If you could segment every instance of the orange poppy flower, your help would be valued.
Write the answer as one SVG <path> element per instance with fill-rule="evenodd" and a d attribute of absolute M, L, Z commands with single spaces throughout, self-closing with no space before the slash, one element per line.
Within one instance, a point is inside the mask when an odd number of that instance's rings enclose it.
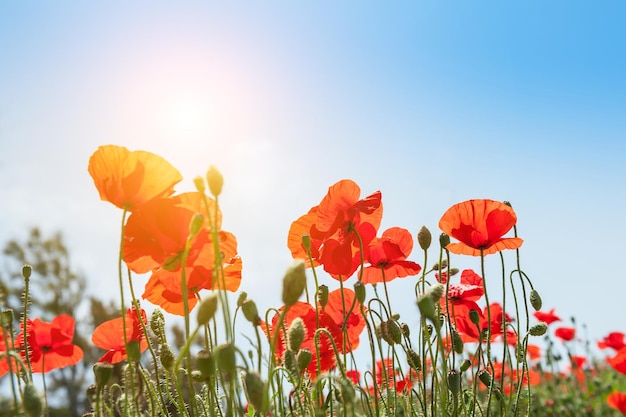
<path fill-rule="evenodd" d="M 413 248 L 413 239 L 411 234 L 408 230 L 397 227 L 393 227 L 384 231 L 381 237 L 375 239 L 370 243 L 367 260 L 371 266 L 364 268 L 361 280 L 364 284 L 375 283 L 388 282 L 396 278 L 401 278 L 418 274 L 421 270 L 421 265 L 406 259 L 410 254 Z"/>
<path fill-rule="evenodd" d="M 33 373 L 46 373 L 54 369 L 75 365 L 83 358 L 83 350 L 78 346 L 73 344 L 75 321 L 71 316 L 61 314 L 53 319 L 51 323 L 44 322 L 39 319 L 28 320 L 26 324 L 27 341 L 31 367 Z M 16 347 L 23 348 L 23 332 L 17 336 L 16 343 Z"/>
<path fill-rule="evenodd" d="M 174 185 L 181 181 L 182 177 L 176 169 L 161 157 L 146 151 L 130 151 L 124 147 L 113 145 L 102 146 L 90 157 L 88 169 L 102 200 L 110 202 L 120 208 L 133 211 L 142 205 L 156 198 L 170 196 L 174 191 Z"/>
<path fill-rule="evenodd" d="M 108 351 L 97 362 L 107 362 L 113 364 L 119 363 L 127 358 L 126 348 L 124 340 L 124 324 L 122 316 L 105 322 L 96 327 L 92 335 L 92 342 L 98 347 Z M 135 308 L 126 310 L 126 336 L 128 342 L 133 341 L 139 342 L 141 353 L 147 349 L 147 342 Z M 146 323 L 146 312 L 141 308 L 141 320 Z"/>
<path fill-rule="evenodd" d="M 351 276 L 361 264 L 361 251 L 366 258 L 368 245 L 375 236 L 382 220 L 382 208 L 381 195 L 379 191 L 365 198 L 360 200 L 360 189 L 357 184 L 350 180 L 342 180 L 331 186 L 319 205 L 311 209 L 307 215 L 301 217 L 292 224 L 289 235 L 288 245 L 295 258 L 309 259 L 302 245 L 302 235 L 307 234 L 311 237 L 311 250 L 314 261 L 322 265 L 325 271 L 338 279 L 345 279 Z"/>
<path fill-rule="evenodd" d="M 502 238 L 514 226 L 517 220 L 516 214 L 510 206 L 500 202 L 484 199 L 478 200 L 469 200 L 455 205 L 449 208 L 440 219 L 439 226 L 441 230 L 461 242 L 458 243 L 450 243 L 446 247 L 451 253 L 475 256 L 486 255 L 496 253 L 505 249 L 518 249 L 524 241 L 520 238 Z"/>
<path fill-rule="evenodd" d="M 343 340 L 337 345 L 341 352 L 349 352 L 354 350 L 358 347 L 360 340 L 360 336 L 365 327 L 366 323 L 360 311 L 360 307 L 357 303 L 352 311 L 346 316 L 347 311 L 352 305 L 355 298 L 355 294 L 353 290 L 346 288 L 331 291 L 328 295 L 328 301 L 322 312 L 329 316 L 337 326 L 341 329 L 345 320 L 345 331 L 347 335 L 346 343 L 344 346 Z M 320 304 L 317 309 L 321 309 Z M 342 291 L 343 293 L 343 301 L 342 298 Z"/>
<path fill-rule="evenodd" d="M 618 410 L 624 415 L 626 415 L 626 393 L 620 392 L 613 392 L 609 394 L 606 400 L 609 406 Z"/>

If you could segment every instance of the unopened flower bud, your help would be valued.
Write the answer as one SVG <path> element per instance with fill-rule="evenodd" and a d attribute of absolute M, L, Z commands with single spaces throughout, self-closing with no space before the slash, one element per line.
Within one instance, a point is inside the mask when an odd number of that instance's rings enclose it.
<path fill-rule="evenodd" d="M 470 368 L 471 364 L 471 362 L 469 359 L 465 359 L 461 364 L 460 368 L 461 372 L 465 372 L 466 371 Z"/>
<path fill-rule="evenodd" d="M 215 361 L 219 370 L 224 374 L 224 378 L 228 380 L 233 376 L 236 369 L 236 349 L 234 344 L 230 343 L 226 343 L 216 347 L 214 350 Z"/>
<path fill-rule="evenodd" d="M 195 214 L 192 218 L 190 222 L 189 231 L 189 239 L 192 239 L 199 233 L 203 226 L 204 222 L 204 217 L 200 214 Z"/>
<path fill-rule="evenodd" d="M 309 234 L 305 234 L 301 236 L 303 246 L 307 254 L 310 254 L 311 248 L 311 238 Z"/>
<path fill-rule="evenodd" d="M 398 324 L 395 320 L 388 320 L 380 323 L 380 334 L 381 338 L 391 345 L 401 343 L 402 333 L 400 328 Z"/>
<path fill-rule="evenodd" d="M 157 308 L 152 312 L 149 323 L 151 329 L 154 333 L 156 335 L 161 339 L 165 339 L 164 330 L 165 321 L 164 316 L 161 310 Z"/>
<path fill-rule="evenodd" d="M 446 246 L 450 244 L 450 238 L 447 234 L 443 233 L 440 234 L 439 240 L 441 248 L 446 248 Z"/>
<path fill-rule="evenodd" d="M 163 366 L 168 372 L 174 372 L 175 358 L 174 354 L 169 346 L 163 343 L 160 347 L 159 355 L 160 361 Z"/>
<path fill-rule="evenodd" d="M 32 382 L 27 382 L 24 387 L 23 396 L 23 408 L 25 412 L 28 417 L 41 417 L 43 410 L 43 403 L 42 399 L 37 390 L 35 386 Z"/>
<path fill-rule="evenodd" d="M 242 306 L 242 310 L 245 318 L 255 326 L 260 325 L 261 320 L 258 314 L 257 306 L 253 300 L 248 299 L 243 302 Z"/>
<path fill-rule="evenodd" d="M 407 323 L 401 323 L 400 326 L 402 333 L 404 337 L 409 338 L 410 336 L 410 329 Z"/>
<path fill-rule="evenodd" d="M 293 321 L 288 330 L 287 334 L 288 336 L 289 348 L 295 352 L 299 351 L 305 336 L 305 326 L 303 320 L 299 317 Z"/>
<path fill-rule="evenodd" d="M 459 372 L 453 369 L 449 371 L 447 377 L 448 387 L 451 392 L 455 397 L 459 394 L 461 386 L 461 376 Z"/>
<path fill-rule="evenodd" d="M 284 359 L 283 357 L 284 366 L 288 371 L 294 375 L 298 375 L 301 371 L 299 369 L 295 352 L 290 349 L 287 349 L 284 353 Z"/>
<path fill-rule="evenodd" d="M 417 304 L 421 314 L 426 318 L 434 322 L 437 318 L 436 312 L 435 305 L 432 298 L 426 294 L 418 299 Z"/>
<path fill-rule="evenodd" d="M 453 349 L 456 353 L 460 354 L 463 352 L 464 344 L 462 339 L 458 332 L 456 330 L 452 329 L 450 335 Z"/>
<path fill-rule="evenodd" d="M 5 329 L 9 329 L 11 326 L 13 322 L 14 317 L 14 313 L 12 309 L 5 309 L 7 310 L 3 310 L 0 314 L 0 327 L 4 328 Z"/>
<path fill-rule="evenodd" d="M 434 303 L 438 303 L 441 298 L 443 295 L 445 290 L 445 286 L 439 283 L 437 283 L 431 286 L 430 286 L 428 290 L 426 291 L 425 295 L 430 297 Z"/>
<path fill-rule="evenodd" d="M 245 291 L 242 291 L 239 295 L 237 300 L 237 304 L 235 304 L 239 307 L 242 307 L 243 304 L 246 300 L 248 295 L 247 294 Z"/>
<path fill-rule="evenodd" d="M 96 362 L 93 366 L 93 370 L 95 378 L 95 382 L 98 388 L 102 388 L 106 386 L 112 375 L 113 371 L 113 364 L 106 362 Z"/>
<path fill-rule="evenodd" d="M 541 310 L 542 306 L 542 300 L 539 293 L 534 289 L 532 289 L 530 293 L 530 302 L 533 308 L 537 311 Z"/>
<path fill-rule="evenodd" d="M 24 278 L 24 279 L 28 280 L 30 277 L 32 273 L 32 266 L 27 264 L 22 267 L 22 274 Z"/>
<path fill-rule="evenodd" d="M 541 336 L 545 334 L 547 332 L 548 326 L 545 322 L 539 322 L 531 327 L 529 330 L 529 334 L 533 336 Z"/>
<path fill-rule="evenodd" d="M 451 268 L 448 275 L 453 276 L 459 273 L 459 269 L 457 268 Z"/>
<path fill-rule="evenodd" d="M 343 377 L 338 379 L 339 391 L 339 399 L 342 404 L 353 404 L 355 397 L 355 391 L 353 383 L 348 379 Z"/>
<path fill-rule="evenodd" d="M 197 316 L 197 322 L 199 326 L 206 325 L 214 316 L 218 306 L 218 298 L 216 294 L 212 294 L 202 300 L 202 301 L 198 307 Z"/>
<path fill-rule="evenodd" d="M 318 301 L 323 310 L 324 309 L 328 302 L 329 292 L 328 286 L 324 285 L 320 285 L 318 289 L 317 295 Z"/>
<path fill-rule="evenodd" d="M 485 370 L 482 370 L 478 372 L 478 377 L 481 382 L 487 387 L 490 387 L 492 383 L 492 377 L 489 373 L 489 372 Z"/>
<path fill-rule="evenodd" d="M 310 350 L 306 349 L 302 349 L 298 352 L 297 357 L 297 364 L 299 372 L 302 372 L 308 367 L 312 360 L 312 354 Z"/>
<path fill-rule="evenodd" d="M 474 309 L 471 309 L 469 312 L 469 317 L 471 322 L 475 325 L 479 325 L 480 321 L 480 317 L 478 311 Z"/>
<path fill-rule="evenodd" d="M 197 354 L 195 363 L 197 368 L 201 375 L 204 380 L 209 380 L 214 376 L 215 372 L 215 361 L 214 356 L 212 352 L 204 349 L 201 349 Z"/>
<path fill-rule="evenodd" d="M 354 289 L 357 301 L 362 305 L 364 303 L 366 296 L 366 290 L 365 286 L 361 281 L 357 281 L 354 285 Z"/>
<path fill-rule="evenodd" d="M 219 171 L 214 165 L 210 165 L 209 169 L 206 175 L 207 182 L 209 186 L 209 189 L 212 195 L 216 197 L 220 195 L 222 191 L 223 183 L 223 176 Z"/>
<path fill-rule="evenodd" d="M 417 371 L 421 370 L 421 360 L 419 354 L 412 349 L 409 348 L 406 353 L 408 365 L 413 369 L 417 370 Z"/>
<path fill-rule="evenodd" d="M 427 250 L 430 246 L 432 241 L 432 235 L 428 228 L 426 226 L 422 226 L 418 232 L 417 235 L 417 239 L 420 246 L 423 250 Z"/>
<path fill-rule="evenodd" d="M 205 189 L 205 183 L 203 178 L 199 176 L 198 176 L 194 178 L 194 184 L 196 188 L 197 191 L 201 193 L 204 193 Z"/>
<path fill-rule="evenodd" d="M 256 412 L 260 413 L 260 415 L 264 415 L 268 409 L 265 399 L 265 395 L 266 385 L 259 374 L 254 372 L 246 372 L 244 379 L 247 398 L 254 408 Z"/>
<path fill-rule="evenodd" d="M 285 307 L 289 307 L 295 304 L 303 293 L 306 285 L 305 263 L 301 260 L 296 260 L 287 270 L 283 279 L 283 284 L 282 299 Z"/>

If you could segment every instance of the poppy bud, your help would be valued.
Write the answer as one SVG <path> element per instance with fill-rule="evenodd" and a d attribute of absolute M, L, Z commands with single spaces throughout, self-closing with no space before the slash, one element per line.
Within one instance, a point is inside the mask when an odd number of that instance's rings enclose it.
<path fill-rule="evenodd" d="M 106 362 L 96 362 L 93 366 L 93 370 L 96 384 L 98 388 L 102 388 L 106 386 L 112 375 L 113 371 L 113 364 Z"/>
<path fill-rule="evenodd" d="M 224 374 L 224 378 L 228 380 L 231 378 L 236 370 L 236 349 L 234 344 L 230 343 L 226 343 L 216 347 L 214 350 L 215 360 L 218 369 Z"/>
<path fill-rule="evenodd" d="M 163 343 L 160 347 L 160 351 L 159 355 L 160 361 L 163 366 L 167 371 L 172 372 L 174 371 L 175 357 L 170 347 Z"/>
<path fill-rule="evenodd" d="M 450 244 L 450 238 L 447 234 L 443 233 L 440 234 L 439 240 L 441 248 L 446 248 L 446 246 Z"/>
<path fill-rule="evenodd" d="M 423 250 L 427 250 L 430 246 L 432 241 L 432 235 L 428 228 L 426 226 L 422 226 L 418 232 L 417 235 L 417 239 L 420 246 Z"/>
<path fill-rule="evenodd" d="M 461 354 L 463 351 L 464 344 L 462 339 L 458 332 L 452 328 L 451 333 L 451 340 L 453 349 L 456 353 Z"/>
<path fill-rule="evenodd" d="M 461 364 L 460 368 L 461 372 L 465 372 L 466 371 L 470 368 L 471 364 L 471 362 L 469 359 L 465 359 Z"/>
<path fill-rule="evenodd" d="M 354 289 L 357 300 L 360 304 L 363 304 L 365 300 L 366 296 L 366 290 L 364 285 L 361 281 L 357 281 L 354 285 Z"/>
<path fill-rule="evenodd" d="M 298 352 L 297 357 L 297 364 L 299 372 L 303 371 L 308 367 L 312 360 L 312 354 L 310 350 L 306 349 L 302 349 Z"/>
<path fill-rule="evenodd" d="M 244 302 L 247 298 L 247 293 L 244 291 L 242 291 L 239 296 L 237 300 L 237 304 L 236 305 L 241 308 Z"/>
<path fill-rule="evenodd" d="M 533 308 L 537 311 L 541 310 L 542 306 L 542 300 L 538 292 L 534 289 L 532 289 L 530 293 L 530 302 Z"/>
<path fill-rule="evenodd" d="M 449 371 L 447 377 L 448 387 L 451 392 L 455 397 L 459 394 L 461 386 L 461 376 L 459 372 L 453 369 Z"/>
<path fill-rule="evenodd" d="M 397 322 L 393 320 L 388 320 L 380 323 L 380 334 L 381 338 L 391 345 L 401 343 L 402 333 L 400 328 Z"/>
<path fill-rule="evenodd" d="M 43 402 L 41 397 L 37 391 L 35 385 L 31 382 L 27 382 L 24 387 L 23 396 L 23 408 L 27 416 L 32 417 L 41 417 L 43 410 Z"/>
<path fill-rule="evenodd" d="M 22 274 L 24 278 L 24 279 L 28 280 L 30 277 L 32 273 L 32 266 L 27 264 L 22 267 Z"/>
<path fill-rule="evenodd" d="M 459 269 L 457 268 L 451 268 L 448 275 L 453 276 L 459 273 Z"/>
<path fill-rule="evenodd" d="M 479 381 L 480 380 L 486 387 L 490 387 L 492 383 L 492 377 L 489 373 L 489 372 L 485 370 L 482 370 L 478 372 Z"/>
<path fill-rule="evenodd" d="M 294 351 L 287 349 L 284 353 L 284 359 L 283 357 L 284 366 L 288 371 L 294 375 L 296 375 L 300 373 L 300 372 L 297 361 Z"/>
<path fill-rule="evenodd" d="M 261 320 L 258 314 L 257 306 L 253 300 L 245 300 L 242 305 L 242 310 L 245 318 L 255 326 L 260 325 Z"/>
<path fill-rule="evenodd" d="M 309 254 L 311 250 L 311 239 L 309 234 L 305 234 L 301 236 L 303 246 L 307 254 Z"/>
<path fill-rule="evenodd" d="M 409 338 L 410 336 L 410 329 L 407 323 L 401 323 L 400 326 L 402 333 L 404 337 Z"/>
<path fill-rule="evenodd" d="M 408 349 L 406 353 L 407 361 L 409 366 L 413 369 L 417 370 L 417 371 L 421 370 L 421 360 L 419 354 L 417 353 L 412 349 Z"/>
<path fill-rule="evenodd" d="M 430 297 L 434 303 L 438 303 L 442 296 L 443 296 L 445 289 L 444 285 L 438 283 L 428 287 L 430 288 L 426 291 L 425 295 Z"/>
<path fill-rule="evenodd" d="M 434 322 L 437 318 L 435 306 L 432 298 L 427 295 L 424 295 L 418 299 L 417 304 L 421 314 L 426 318 Z"/>
<path fill-rule="evenodd" d="M 322 310 L 324 309 L 328 302 L 329 291 L 328 286 L 324 285 L 320 285 L 318 289 L 318 291 L 317 295 L 318 301 L 322 308 Z"/>
<path fill-rule="evenodd" d="M 432 270 L 435 271 L 439 271 L 440 267 L 439 263 L 435 263 L 432 267 Z"/>
<path fill-rule="evenodd" d="M 296 260 L 287 270 L 283 279 L 283 284 L 282 299 L 285 307 L 290 307 L 296 303 L 304 291 L 306 284 L 305 263 L 301 260 Z"/>
<path fill-rule="evenodd" d="M 257 412 L 264 415 L 268 408 L 265 399 L 265 395 L 266 385 L 259 374 L 254 372 L 246 372 L 244 379 L 247 398 Z"/>
<path fill-rule="evenodd" d="M 480 317 L 478 311 L 474 309 L 471 309 L 469 312 L 469 316 L 470 320 L 473 324 L 478 326 L 480 322 Z"/>
<path fill-rule="evenodd" d="M 288 330 L 288 334 L 289 348 L 295 352 L 298 352 L 301 346 L 304 339 L 305 333 L 305 326 L 303 320 L 299 317 L 293 321 Z"/>
<path fill-rule="evenodd" d="M 202 228 L 204 221 L 204 217 L 200 214 L 195 214 L 192 218 L 190 223 L 189 230 L 189 239 L 193 239 L 200 231 Z"/>
<path fill-rule="evenodd" d="M 212 378 L 215 373 L 215 363 L 213 353 L 207 350 L 203 349 L 197 353 L 195 364 L 197 368 L 201 375 L 204 380 L 208 380 Z"/>
<path fill-rule="evenodd" d="M 341 403 L 346 404 L 353 404 L 355 397 L 355 391 L 353 383 L 348 379 L 343 377 L 338 380 L 339 384 L 339 399 Z"/>
<path fill-rule="evenodd" d="M 206 175 L 207 182 L 209 186 L 209 189 L 212 195 L 216 197 L 220 195 L 222 191 L 223 183 L 223 176 L 219 171 L 214 165 L 210 165 L 209 169 Z"/>
<path fill-rule="evenodd" d="M 545 334 L 547 332 L 548 326 L 545 322 L 539 322 L 531 327 L 529 330 L 529 334 L 533 336 L 541 336 Z"/>
<path fill-rule="evenodd" d="M 13 322 L 14 317 L 14 313 L 12 309 L 6 309 L 8 310 L 3 310 L 0 314 L 0 325 L 2 328 L 9 329 L 11 326 Z"/>
<path fill-rule="evenodd" d="M 194 184 L 198 192 L 203 193 L 205 192 L 205 183 L 203 178 L 199 176 L 198 176 L 194 178 Z"/>
<path fill-rule="evenodd" d="M 127 356 L 129 361 L 133 362 L 137 362 L 140 360 L 141 352 L 140 347 L 140 343 L 136 340 L 130 340 L 126 345 L 126 350 Z"/>
<path fill-rule="evenodd" d="M 198 307 L 197 316 L 197 322 L 199 326 L 206 325 L 214 316 L 218 306 L 218 298 L 216 294 L 212 294 L 202 300 L 202 301 Z"/>

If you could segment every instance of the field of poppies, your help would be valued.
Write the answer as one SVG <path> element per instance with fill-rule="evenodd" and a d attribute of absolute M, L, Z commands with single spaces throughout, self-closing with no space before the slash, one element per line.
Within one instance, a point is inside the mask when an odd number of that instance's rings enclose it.
<path fill-rule="evenodd" d="M 626 413 L 626 341 L 623 333 L 613 332 L 600 341 L 585 340 L 574 319 L 564 321 L 553 309 L 545 308 L 538 291 L 522 268 L 516 213 L 509 203 L 482 199 L 461 202 L 444 211 L 435 234 L 426 227 L 407 229 L 398 226 L 380 230 L 383 208 L 380 190 L 362 197 L 360 187 L 350 179 L 334 183 L 309 211 L 291 222 L 287 242 L 294 264 L 283 266 L 282 305 L 260 312 L 252 294 L 237 291 L 245 275 L 235 236 L 223 229 L 219 202 L 224 180 L 215 166 L 194 180 L 196 191 L 177 194 L 173 188 L 183 179 L 177 169 L 155 154 L 108 144 L 95 150 L 87 168 L 102 199 L 120 208 L 119 316 L 96 326 L 90 341 L 101 350 L 102 356 L 93 366 L 93 383 L 87 390 L 91 406 L 83 412 L 91 416 L 399 416 L 612 416 Z M 55 414 L 48 406 L 45 374 L 81 363 L 84 351 L 75 343 L 75 318 L 61 314 L 48 323 L 28 314 L 32 267 L 23 265 L 25 313 L 19 318 L 8 308 L 1 314 L 0 376 L 9 380 L 11 398 L 0 415 L 38 416 Z M 394 281 L 409 279 L 418 323 L 403 321 L 394 305 Z M 174 338 L 168 328 L 168 319 L 177 316 L 184 322 L 181 338 Z M 459 270 L 454 266 L 460 257 L 470 257 L 476 267 Z M 149 276 L 142 294 L 135 294 L 134 277 Z M 591 354 L 591 344 L 608 353 L 603 357 Z M 514 253 L 512 265 L 506 263 L 502 251 Z M 502 271 L 487 278 L 488 264 Z M 43 385 L 33 382 L 34 373 L 42 373 Z M 156 306 L 148 315 L 141 304 Z"/>

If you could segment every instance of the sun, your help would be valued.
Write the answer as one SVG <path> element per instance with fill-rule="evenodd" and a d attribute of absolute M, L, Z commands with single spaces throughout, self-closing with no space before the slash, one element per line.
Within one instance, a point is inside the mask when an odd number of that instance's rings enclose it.
<path fill-rule="evenodd" d="M 217 119 L 215 114 L 215 110 L 209 101 L 191 97 L 179 98 L 172 100 L 167 104 L 167 108 L 164 115 L 166 119 L 170 131 L 178 135 L 188 135 L 192 136 L 203 135 L 209 135 L 216 127 Z"/>

